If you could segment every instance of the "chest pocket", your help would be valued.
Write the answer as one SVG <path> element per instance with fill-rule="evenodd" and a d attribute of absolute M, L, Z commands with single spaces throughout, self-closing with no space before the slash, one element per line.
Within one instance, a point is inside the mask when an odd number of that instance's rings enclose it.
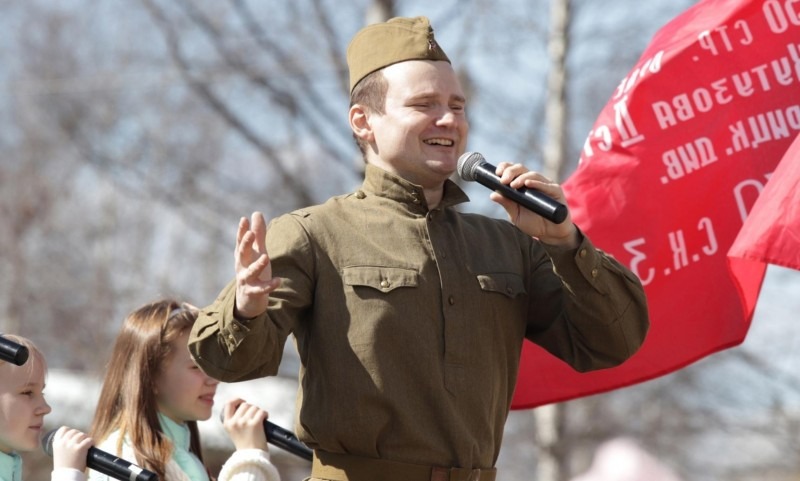
<path fill-rule="evenodd" d="M 510 273 L 489 273 L 477 275 L 477 279 L 482 290 L 486 292 L 493 292 L 501 294 L 512 299 L 520 295 L 526 294 L 522 277 L 516 274 Z"/>
<path fill-rule="evenodd" d="M 360 286 L 372 288 L 385 293 L 390 292 L 398 288 L 407 287 L 417 287 L 419 274 L 416 270 L 407 268 L 393 267 L 363 266 L 355 266 L 343 268 L 342 273 L 343 282 L 347 285 L 353 287 Z"/>

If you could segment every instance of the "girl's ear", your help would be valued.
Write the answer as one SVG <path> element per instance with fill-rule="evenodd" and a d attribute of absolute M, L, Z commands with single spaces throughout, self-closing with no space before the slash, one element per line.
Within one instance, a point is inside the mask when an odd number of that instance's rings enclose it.
<path fill-rule="evenodd" d="M 356 137 L 363 141 L 368 143 L 374 140 L 374 136 L 370 122 L 370 115 L 367 109 L 363 106 L 359 104 L 354 104 L 349 111 L 349 120 L 350 126 Z"/>

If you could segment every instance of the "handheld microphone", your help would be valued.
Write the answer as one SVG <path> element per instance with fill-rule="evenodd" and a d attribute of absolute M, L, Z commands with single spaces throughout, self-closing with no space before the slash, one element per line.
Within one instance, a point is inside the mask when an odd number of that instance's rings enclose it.
<path fill-rule="evenodd" d="M 121 481 L 158 481 L 158 476 L 154 473 L 107 452 L 98 449 L 94 447 L 90 447 L 87 454 L 86 466 L 89 468 Z M 41 442 L 43 451 L 49 456 L 53 457 L 53 449 L 52 445 L 57 429 L 51 431 L 42 438 Z"/>
<path fill-rule="evenodd" d="M 313 451 L 298 439 L 295 434 L 265 419 L 263 423 L 266 435 L 267 442 L 283 449 L 293 454 L 309 461 L 313 460 Z M 220 412 L 220 421 L 224 423 L 224 413 Z"/>
<path fill-rule="evenodd" d="M 2 360 L 20 366 L 25 364 L 29 356 L 29 352 L 27 347 L 15 342 L 0 335 L 0 360 Z"/>
<path fill-rule="evenodd" d="M 475 181 L 497 192 L 520 205 L 554 223 L 559 224 L 567 218 L 568 208 L 542 192 L 526 188 L 514 189 L 501 182 L 499 177 L 495 173 L 496 167 L 487 162 L 481 153 L 473 152 L 466 152 L 459 157 L 457 165 L 457 171 L 461 179 L 467 181 Z"/>

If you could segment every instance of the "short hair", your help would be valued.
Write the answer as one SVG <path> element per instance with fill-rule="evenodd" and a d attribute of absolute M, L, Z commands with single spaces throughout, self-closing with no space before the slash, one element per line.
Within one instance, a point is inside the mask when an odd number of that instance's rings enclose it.
<path fill-rule="evenodd" d="M 382 70 L 378 70 L 369 74 L 359 81 L 353 88 L 350 99 L 350 108 L 354 105 L 359 104 L 372 113 L 385 114 L 385 107 L 386 97 L 388 90 L 388 82 L 385 77 Z M 359 138 L 353 132 L 353 136 L 360 151 L 366 162 L 368 144 Z"/>

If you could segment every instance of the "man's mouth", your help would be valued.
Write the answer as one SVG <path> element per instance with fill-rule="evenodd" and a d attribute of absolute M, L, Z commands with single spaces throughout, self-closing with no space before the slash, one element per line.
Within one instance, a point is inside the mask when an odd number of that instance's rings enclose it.
<path fill-rule="evenodd" d="M 456 144 L 452 139 L 438 138 L 433 138 L 424 140 L 424 143 L 428 145 L 433 145 L 451 147 Z"/>

